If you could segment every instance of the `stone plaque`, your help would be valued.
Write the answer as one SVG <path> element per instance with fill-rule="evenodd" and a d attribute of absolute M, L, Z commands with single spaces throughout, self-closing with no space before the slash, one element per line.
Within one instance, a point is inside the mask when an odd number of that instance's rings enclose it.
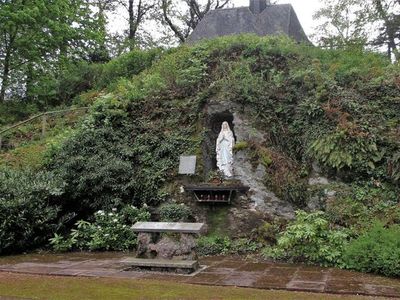
<path fill-rule="evenodd" d="M 195 174 L 196 164 L 196 156 L 180 156 L 179 173 L 180 174 Z"/>

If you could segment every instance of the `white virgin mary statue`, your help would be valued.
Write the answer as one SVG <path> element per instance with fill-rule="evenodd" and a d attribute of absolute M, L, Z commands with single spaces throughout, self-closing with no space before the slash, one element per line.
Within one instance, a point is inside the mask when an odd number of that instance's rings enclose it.
<path fill-rule="evenodd" d="M 230 128 L 228 122 L 222 122 L 221 130 L 217 139 L 216 144 L 216 151 L 217 165 L 220 171 L 227 177 L 233 177 L 233 147 L 235 143 L 233 133 Z"/>

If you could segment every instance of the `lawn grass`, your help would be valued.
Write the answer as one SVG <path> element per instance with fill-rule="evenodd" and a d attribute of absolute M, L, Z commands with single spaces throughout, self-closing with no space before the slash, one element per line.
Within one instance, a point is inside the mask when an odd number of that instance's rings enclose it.
<path fill-rule="evenodd" d="M 193 285 L 163 281 L 131 279 L 101 278 L 46 276 L 20 274 L 0 272 L 0 296 L 11 297 L 18 297 L 32 299 L 52 299 L 56 300 L 93 299 L 116 299 L 120 300 L 127 299 L 226 299 L 272 299 L 276 300 L 283 299 L 297 299 L 301 300 L 318 299 L 366 299 L 366 297 L 356 296 L 317 294 L 298 292 L 263 290 L 247 288 L 228 287 Z"/>

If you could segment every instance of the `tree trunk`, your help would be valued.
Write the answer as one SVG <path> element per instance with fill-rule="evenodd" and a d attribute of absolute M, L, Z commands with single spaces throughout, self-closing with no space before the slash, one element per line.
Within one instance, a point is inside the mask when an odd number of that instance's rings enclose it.
<path fill-rule="evenodd" d="M 162 7 L 163 17 L 165 21 L 173 32 L 174 32 L 175 36 L 179 39 L 181 43 L 184 43 L 186 39 L 185 35 L 180 31 L 179 27 L 172 22 L 168 15 L 168 3 L 166 0 L 162 0 Z"/>
<path fill-rule="evenodd" d="M 4 102 L 5 100 L 5 93 L 8 86 L 9 76 L 10 71 L 11 55 L 11 47 L 8 47 L 7 51 L 6 52 L 4 62 L 4 66 L 1 78 L 2 78 L 0 93 L 0 102 Z"/>
<path fill-rule="evenodd" d="M 32 89 L 33 87 L 33 76 L 34 78 L 33 70 L 33 66 L 31 62 L 29 62 L 27 67 L 26 80 L 26 91 L 25 96 L 27 101 L 33 101 L 33 97 L 34 98 Z"/>
<path fill-rule="evenodd" d="M 135 47 L 135 42 L 136 37 L 137 25 L 135 21 L 134 9 L 133 4 L 133 0 L 129 0 L 128 10 L 129 18 L 129 33 L 128 37 L 129 41 L 129 45 L 131 52 Z M 139 1 L 139 8 L 140 10 L 141 2 L 141 1 Z"/>
<path fill-rule="evenodd" d="M 397 48 L 395 37 L 396 27 L 394 26 L 396 25 L 391 22 L 387 13 L 384 9 L 381 0 L 374 0 L 375 6 L 375 8 L 379 16 L 384 22 L 386 38 L 387 38 L 387 48 L 388 46 L 387 52 L 390 60 L 392 57 L 391 58 L 392 52 L 395 56 L 396 60 L 400 60 L 400 54 Z"/>

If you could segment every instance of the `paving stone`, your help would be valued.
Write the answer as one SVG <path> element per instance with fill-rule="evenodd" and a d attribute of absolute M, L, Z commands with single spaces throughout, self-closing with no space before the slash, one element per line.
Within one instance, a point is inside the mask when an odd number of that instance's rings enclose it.
<path fill-rule="evenodd" d="M 199 259 L 199 263 L 203 265 L 212 265 L 218 263 L 220 263 L 226 259 L 226 257 L 222 256 L 211 256 L 209 257 L 204 257 Z"/>
<path fill-rule="evenodd" d="M 311 272 L 300 270 L 295 273 L 293 277 L 293 280 L 302 281 L 308 281 L 312 282 L 313 281 L 326 282 L 328 278 L 328 273 L 318 272 Z"/>
<path fill-rule="evenodd" d="M 256 282 L 255 281 L 253 286 L 257 288 L 270 289 L 270 288 L 283 289 L 287 286 L 286 285 L 290 280 L 290 278 L 286 278 L 282 277 L 267 275 L 262 275 Z"/>
<path fill-rule="evenodd" d="M 219 281 L 225 278 L 228 275 L 222 274 L 205 273 L 201 273 L 199 274 L 188 278 L 186 282 L 189 283 L 198 283 L 214 285 L 215 284 Z"/>
<path fill-rule="evenodd" d="M 322 268 L 318 266 L 301 265 L 297 265 L 298 269 L 302 271 L 302 272 L 306 272 L 323 273 L 330 273 L 332 269 L 333 270 L 335 269 L 327 268 Z M 339 270 L 342 271 L 344 270 Z"/>
<path fill-rule="evenodd" d="M 325 290 L 326 292 L 337 293 L 341 293 L 362 294 L 368 294 L 368 291 L 364 288 L 362 283 L 352 282 L 347 281 L 345 280 L 341 281 L 335 280 L 336 281 L 328 280 L 326 284 Z"/>
<path fill-rule="evenodd" d="M 144 272 L 134 271 L 122 271 L 117 273 L 116 273 L 111 277 L 116 278 L 141 278 L 145 276 L 145 274 Z"/>
<path fill-rule="evenodd" d="M 113 270 L 107 269 L 106 270 L 102 269 L 95 269 L 93 270 L 89 270 L 79 273 L 79 276 L 98 277 L 111 277 L 122 271 L 117 270 Z"/>
<path fill-rule="evenodd" d="M 144 272 L 142 278 L 145 279 L 160 280 L 165 281 L 182 282 L 186 282 L 187 280 L 191 280 L 188 278 L 193 278 L 186 275 L 182 275 L 166 273 L 157 272 Z"/>
<path fill-rule="evenodd" d="M 266 275 L 277 276 L 287 277 L 294 276 L 297 271 L 297 268 L 291 268 L 273 267 L 269 267 L 265 272 Z"/>
<path fill-rule="evenodd" d="M 286 285 L 286 289 L 293 290 L 309 291 L 318 292 L 323 292 L 325 288 L 325 284 L 324 282 L 316 281 L 306 281 L 296 280 L 292 280 Z"/>
<path fill-rule="evenodd" d="M 371 295 L 381 295 L 389 297 L 399 297 L 400 299 L 400 288 L 391 286 L 378 285 L 370 284 L 364 284 L 363 287 L 366 292 Z"/>
<path fill-rule="evenodd" d="M 33 267 L 28 267 L 15 269 L 13 270 L 14 272 L 30 274 L 38 274 L 42 275 L 44 274 L 48 274 L 62 270 L 61 268 L 51 267 L 46 267 L 37 266 Z"/>
<path fill-rule="evenodd" d="M 246 287 L 250 287 L 262 276 L 262 272 L 236 272 L 218 281 L 218 285 L 229 285 Z"/>
<path fill-rule="evenodd" d="M 0 265 L 0 270 L 11 270 L 15 269 L 15 265 L 11 264 L 3 264 L 5 265 Z"/>
<path fill-rule="evenodd" d="M 246 262 L 238 260 L 235 261 L 231 260 L 225 260 L 218 263 L 217 264 L 216 262 L 215 267 L 222 268 L 230 268 L 235 269 L 239 268 L 245 264 L 246 264 Z"/>
<path fill-rule="evenodd" d="M 55 275 L 72 276 L 76 276 L 85 271 L 87 271 L 88 270 L 78 269 L 66 268 L 68 269 L 63 269 L 49 273 L 49 275 Z"/>
<path fill-rule="evenodd" d="M 236 269 L 239 271 L 257 272 L 261 272 L 265 271 L 272 266 L 269 264 L 250 263 L 247 263 Z"/>
<path fill-rule="evenodd" d="M 228 275 L 232 273 L 237 270 L 234 268 L 221 268 L 217 267 L 213 266 L 215 267 L 208 267 L 202 272 L 205 273 L 209 273 L 224 274 Z"/>

